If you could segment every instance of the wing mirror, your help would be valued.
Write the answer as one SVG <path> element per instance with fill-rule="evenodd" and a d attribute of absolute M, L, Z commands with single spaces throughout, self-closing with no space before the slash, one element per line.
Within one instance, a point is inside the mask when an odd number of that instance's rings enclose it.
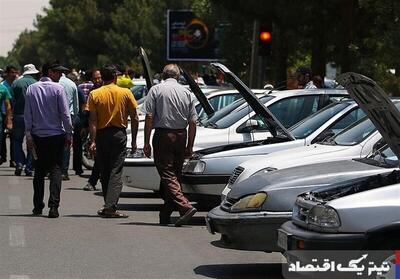
<path fill-rule="evenodd" d="M 373 145 L 372 153 L 374 154 L 378 150 L 385 146 L 385 144 L 386 144 L 384 140 L 380 139 L 382 140 L 380 140 Z"/>
<path fill-rule="evenodd" d="M 326 130 L 322 132 L 312 141 L 312 143 L 321 142 L 335 135 L 335 133 L 331 130 Z"/>
<path fill-rule="evenodd" d="M 238 127 L 236 131 L 238 133 L 249 133 L 255 130 L 259 127 L 258 121 L 254 119 L 248 119 L 248 120 Z"/>

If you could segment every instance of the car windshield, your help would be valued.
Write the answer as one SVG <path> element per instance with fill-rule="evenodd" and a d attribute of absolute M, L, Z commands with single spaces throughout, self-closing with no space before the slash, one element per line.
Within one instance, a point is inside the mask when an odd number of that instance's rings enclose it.
<path fill-rule="evenodd" d="M 315 131 L 331 118 L 341 111 L 352 104 L 349 102 L 340 102 L 338 103 L 334 103 L 324 108 L 310 116 L 293 126 L 290 130 L 293 136 L 297 139 L 304 139 Z"/>
<path fill-rule="evenodd" d="M 377 130 L 371 120 L 365 117 L 347 128 L 335 136 L 330 139 L 324 143 L 333 143 L 337 145 L 349 146 L 358 144 L 368 137 Z"/>
<path fill-rule="evenodd" d="M 249 105 L 242 106 L 246 101 L 242 98 L 235 101 L 229 105 L 216 112 L 212 117 L 207 120 L 202 120 L 201 124 L 206 127 L 220 129 L 228 128 L 229 127 L 241 119 L 247 114 L 251 113 L 253 111 Z M 261 97 L 260 100 L 263 104 L 274 98 L 274 96 L 267 95 Z"/>
<path fill-rule="evenodd" d="M 398 159 L 394 152 L 387 146 L 384 147 L 374 152 L 369 158 L 374 160 L 381 164 L 387 165 L 395 167 L 398 166 Z"/>

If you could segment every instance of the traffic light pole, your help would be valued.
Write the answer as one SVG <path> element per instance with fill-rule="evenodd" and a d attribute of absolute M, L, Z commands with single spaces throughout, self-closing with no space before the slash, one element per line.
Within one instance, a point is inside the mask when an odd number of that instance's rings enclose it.
<path fill-rule="evenodd" d="M 257 19 L 254 20 L 253 33 L 251 58 L 250 75 L 250 89 L 258 87 L 258 70 L 257 63 L 258 57 L 259 39 L 258 39 L 260 28 L 260 21 Z"/>

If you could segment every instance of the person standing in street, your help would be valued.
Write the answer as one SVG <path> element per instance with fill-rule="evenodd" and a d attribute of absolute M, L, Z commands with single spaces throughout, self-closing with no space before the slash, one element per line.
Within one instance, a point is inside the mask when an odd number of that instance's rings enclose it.
<path fill-rule="evenodd" d="M 76 84 L 63 73 L 59 81 L 59 82 L 64 88 L 67 98 L 70 114 L 71 120 L 74 125 L 76 120 L 78 116 L 79 111 L 78 90 Z M 62 180 L 69 180 L 68 172 L 70 161 L 70 156 L 71 146 L 65 146 L 63 159 L 62 174 Z"/>
<path fill-rule="evenodd" d="M 60 196 L 62 180 L 61 171 L 63 160 L 64 146 L 71 146 L 73 128 L 66 94 L 62 85 L 58 83 L 63 71 L 69 70 L 58 63 L 55 62 L 50 64 L 45 64 L 42 69 L 43 76 L 38 82 L 31 85 L 27 88 L 24 112 L 25 130 L 28 149 L 32 151 L 33 157 L 37 156 L 33 182 L 34 193 L 33 198 L 34 207 L 32 211 L 34 216 L 41 215 L 45 205 L 43 201 L 44 195 L 45 177 L 48 171 L 50 171 L 50 193 L 48 203 L 49 211 L 48 218 L 58 218 L 59 214 L 58 210 L 60 202 Z"/>
<path fill-rule="evenodd" d="M 98 181 L 100 177 L 100 173 L 98 165 L 96 158 L 96 156 L 94 156 L 94 162 L 92 170 L 89 178 L 87 183 L 83 188 L 83 190 L 88 191 L 96 191 L 96 186 Z M 101 87 L 103 85 L 103 81 L 101 77 L 101 74 L 99 69 L 94 69 L 92 70 L 91 79 L 93 86 L 88 95 L 89 98 L 91 91 Z M 86 106 L 83 113 L 84 117 L 85 120 L 90 118 L 89 117 L 89 108 L 87 104 Z M 85 129 L 88 129 L 89 123 L 88 125 L 88 121 L 84 121 L 84 125 Z"/>
<path fill-rule="evenodd" d="M 188 89 L 178 83 L 180 72 L 178 66 L 174 64 L 169 64 L 164 67 L 162 75 L 164 82 L 156 85 L 151 88 L 146 98 L 144 106 L 146 112 L 145 127 L 144 152 L 147 157 L 151 157 L 150 135 L 153 128 L 156 130 L 153 137 L 154 161 L 161 180 L 160 185 L 160 191 L 161 195 L 164 200 L 164 204 L 160 211 L 159 220 L 161 225 L 166 225 L 171 223 L 170 217 L 173 211 L 177 209 L 181 217 L 176 221 L 175 226 L 180 226 L 188 221 L 197 211 L 189 202 L 187 198 L 183 195 L 180 182 L 182 168 L 185 157 L 191 157 L 193 151 L 193 147 L 196 131 L 197 114 L 195 109 L 194 102 Z M 186 129 L 189 125 L 188 136 Z"/>
<path fill-rule="evenodd" d="M 90 149 L 93 153 L 96 152 L 96 161 L 99 167 L 104 201 L 104 206 L 97 212 L 101 217 L 108 218 L 125 218 L 129 216 L 116 210 L 122 187 L 122 175 L 123 165 L 126 155 L 126 145 L 127 141 L 126 130 L 128 123 L 128 116 L 130 116 L 131 122 L 132 144 L 131 142 L 132 150 L 136 151 L 136 140 L 139 120 L 136 111 L 137 103 L 133 95 L 129 89 L 121 88 L 116 85 L 118 71 L 112 66 L 106 66 L 101 69 L 101 76 L 104 82 L 103 86 L 91 92 L 89 96 L 90 128 L 90 139 L 91 137 Z"/>
<path fill-rule="evenodd" d="M 9 130 L 13 129 L 12 128 L 12 113 L 10 101 L 10 94 L 8 89 L 4 85 L 0 83 L 0 105 L 4 106 L 6 111 L 6 113 L 3 117 L 3 114 L 0 114 L 0 127 L 3 127 L 3 123 L 5 123 L 4 126 Z M 2 151 L 2 147 L 3 147 L 2 143 L 3 139 L 3 130 L 4 129 L 0 128 L 0 154 Z"/>
<path fill-rule="evenodd" d="M 29 86 L 37 81 L 37 77 L 39 73 L 34 64 L 26 64 L 24 68 L 23 76 L 19 79 L 15 80 L 12 85 L 13 99 L 13 135 L 12 139 L 13 145 L 13 152 L 16 165 L 15 172 L 15 176 L 20 176 L 22 172 L 24 165 L 25 167 L 25 172 L 26 176 L 32 176 L 32 153 L 28 150 L 26 156 L 23 149 L 23 143 L 25 135 L 24 112 L 26 91 Z"/>
<path fill-rule="evenodd" d="M 301 89 L 316 89 L 318 88 L 314 85 L 312 79 L 311 81 L 312 76 L 312 73 L 310 68 L 305 66 L 300 66 L 296 71 L 296 76 L 298 83 L 298 88 Z"/>
<path fill-rule="evenodd" d="M 0 164 L 1 164 L 7 161 L 7 148 L 6 141 L 8 135 L 10 138 L 10 167 L 15 167 L 14 155 L 13 151 L 12 132 L 5 127 L 6 123 L 3 121 L 2 132 L 2 142 L 1 140 L 2 146 L 0 156 L 1 156 L 0 160 Z M 13 96 L 11 87 L 13 82 L 19 78 L 19 72 L 16 67 L 11 65 L 7 65 L 5 71 L 4 70 L 5 75 L 5 79 L 0 83 L 5 86 L 8 91 L 9 99 L 11 103 Z M 4 120 L 6 117 L 6 108 L 4 103 L 0 105 L 2 117 Z"/>

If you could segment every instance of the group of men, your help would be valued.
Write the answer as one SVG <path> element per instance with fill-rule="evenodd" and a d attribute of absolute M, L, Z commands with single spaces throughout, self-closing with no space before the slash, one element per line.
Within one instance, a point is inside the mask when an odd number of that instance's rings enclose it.
<path fill-rule="evenodd" d="M 45 206 L 44 202 L 45 176 L 50 178 L 50 193 L 48 203 L 49 210 L 48 217 L 53 218 L 59 217 L 60 194 L 64 171 L 70 156 L 69 150 L 73 141 L 77 151 L 82 147 L 80 132 L 84 124 L 85 114 L 89 114 L 90 150 L 95 156 L 95 167 L 92 175 L 97 172 L 95 179 L 100 176 L 104 201 L 104 205 L 96 213 L 105 218 L 127 218 L 127 215 L 117 210 L 118 201 L 122 188 L 122 170 L 126 153 L 128 117 L 130 117 L 132 138 L 131 146 L 133 151 L 137 149 L 136 141 L 138 128 L 137 103 L 131 91 L 117 85 L 117 77 L 122 73 L 114 66 L 107 66 L 92 72 L 92 82 L 87 81 L 76 87 L 75 83 L 66 77 L 67 69 L 56 61 L 43 65 L 40 79 L 39 72 L 33 64 L 24 65 L 23 77 L 12 82 L 12 91 L 0 89 L 1 97 L 7 111 L 5 120 L 7 128 L 18 134 L 20 151 L 16 157 L 23 157 L 22 143 L 25 135 L 28 152 L 28 158 L 17 159 L 16 175 L 20 175 L 25 164 L 25 172 L 33 170 L 28 160 L 35 158 L 33 186 L 33 216 L 42 215 Z M 160 224 L 164 225 L 172 223 L 170 217 L 173 211 L 179 211 L 180 216 L 174 225 L 179 226 L 186 223 L 197 211 L 182 194 L 180 179 L 184 158 L 192 156 L 196 127 L 197 115 L 190 92 L 177 82 L 181 73 L 177 65 L 171 64 L 164 67 L 163 76 L 164 82 L 151 87 L 143 107 L 146 112 L 144 152 L 147 157 L 152 156 L 150 141 L 151 130 L 155 129 L 152 143 L 154 160 L 161 179 L 160 188 L 165 203 L 160 212 Z M 77 175 L 84 171 L 75 167 L 79 163 L 74 151 L 74 169 Z M 85 190 L 94 186 L 90 180 Z M 13 114 L 9 102 L 13 98 Z"/>

